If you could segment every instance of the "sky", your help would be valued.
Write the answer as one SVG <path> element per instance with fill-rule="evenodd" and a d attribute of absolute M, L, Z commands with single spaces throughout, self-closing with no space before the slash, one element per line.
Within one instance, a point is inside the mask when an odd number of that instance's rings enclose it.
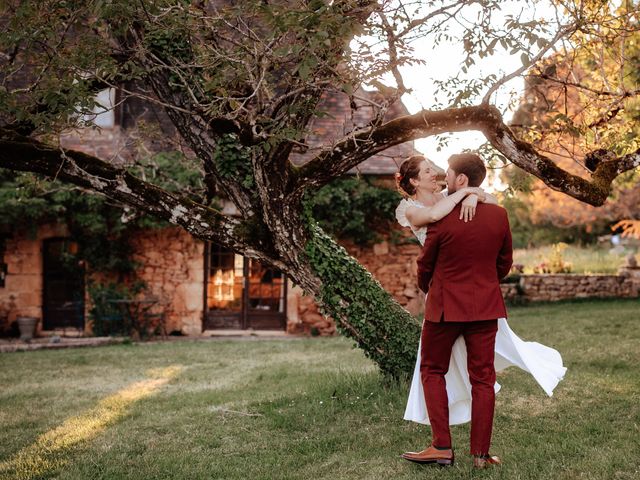
<path fill-rule="evenodd" d="M 403 96 L 402 100 L 412 114 L 424 108 L 432 108 L 434 96 L 433 79 L 441 80 L 458 74 L 463 75 L 459 69 L 463 58 L 458 44 L 441 45 L 434 48 L 432 42 L 427 38 L 414 43 L 416 56 L 430 60 L 427 64 L 408 67 L 401 70 L 406 86 L 413 91 Z M 477 131 L 452 134 L 448 145 L 438 151 L 438 137 L 416 140 L 415 147 L 443 168 L 447 166 L 446 160 L 451 154 L 460 152 L 464 149 L 476 149 L 486 141 L 483 135 Z M 501 49 L 497 49 L 495 55 L 478 61 L 478 66 L 470 68 L 469 75 L 484 76 L 493 73 L 501 77 L 521 67 L 520 53 L 512 55 Z M 555 11 L 547 1 L 536 2 L 535 11 L 531 1 L 510 1 L 504 0 L 500 17 L 495 17 L 495 22 L 504 22 L 504 17 L 508 14 L 516 15 L 523 10 L 523 17 L 555 19 Z M 521 96 L 524 85 L 523 79 L 519 77 L 505 84 L 493 97 L 494 103 L 501 111 L 505 112 L 505 118 L 508 122 L 513 112 L 507 108 L 511 95 Z M 465 15 L 469 20 L 473 20 L 473 14 Z"/>

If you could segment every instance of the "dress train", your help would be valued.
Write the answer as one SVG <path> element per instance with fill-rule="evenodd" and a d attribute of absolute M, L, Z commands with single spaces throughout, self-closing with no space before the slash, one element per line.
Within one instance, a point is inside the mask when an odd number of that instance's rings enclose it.
<path fill-rule="evenodd" d="M 552 396 L 553 391 L 566 372 L 560 353 L 554 349 L 536 342 L 525 342 L 512 331 L 505 318 L 499 318 L 495 346 L 495 368 L 497 373 L 511 366 L 516 366 L 531 374 L 548 396 Z M 471 421 L 471 386 L 467 370 L 467 354 L 464 339 L 461 335 L 454 344 L 450 361 L 449 370 L 445 376 L 449 405 L 449 424 L 454 425 Z M 426 406 L 420 371 L 421 342 L 420 341 L 412 381 L 405 412 L 404 419 L 423 424 L 430 424 Z M 500 386 L 496 381 L 495 388 L 496 393 L 500 390 Z"/>

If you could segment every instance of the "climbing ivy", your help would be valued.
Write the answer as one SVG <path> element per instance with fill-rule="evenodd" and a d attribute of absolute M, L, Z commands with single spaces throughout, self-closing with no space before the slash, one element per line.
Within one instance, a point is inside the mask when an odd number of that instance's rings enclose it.
<path fill-rule="evenodd" d="M 71 237 L 79 245 L 75 260 L 82 260 L 89 263 L 92 271 L 113 271 L 123 273 L 131 272 L 135 266 L 131 259 L 131 249 L 128 239 L 133 229 L 137 227 L 136 222 L 123 222 L 123 209 L 112 204 L 103 196 L 88 193 L 78 188 L 59 182 L 53 182 L 41 179 L 30 173 L 17 173 L 0 168 L 0 230 L 12 232 L 23 228 L 35 236 L 37 226 L 46 222 L 66 223 Z"/>
<path fill-rule="evenodd" d="M 370 180 L 352 177 L 346 177 L 331 182 L 308 197 L 306 201 L 309 205 L 313 217 L 324 231 L 341 240 L 351 240 L 360 245 L 370 245 L 379 239 L 382 232 L 390 232 L 395 221 L 395 209 L 402 198 L 397 191 L 375 183 Z"/>
<path fill-rule="evenodd" d="M 383 373 L 394 378 L 406 377 L 413 370 L 420 332 L 419 322 L 394 300 L 389 293 L 384 290 L 377 280 L 314 222 L 309 222 L 310 239 L 306 246 L 305 253 L 311 266 L 322 281 L 322 290 L 317 300 L 324 313 L 333 317 L 341 333 L 355 340 L 357 345 L 378 365 Z"/>
<path fill-rule="evenodd" d="M 20 173 L 0 168 L 0 232 L 12 232 L 20 229 L 27 230 L 34 236 L 39 225 L 48 221 L 67 224 L 71 238 L 78 244 L 78 251 L 68 260 L 70 264 L 81 260 L 89 265 L 91 272 L 132 273 L 136 266 L 131 257 L 133 252 L 129 240 L 135 231 L 146 228 L 164 228 L 168 223 L 115 204 L 106 197 L 57 181 L 46 180 L 31 173 Z M 129 172 L 169 191 L 187 192 L 196 201 L 202 196 L 204 189 L 197 165 L 179 152 L 164 152 L 142 160 L 129 168 Z"/>
<path fill-rule="evenodd" d="M 249 148 L 242 145 L 239 140 L 237 134 L 224 134 L 218 139 L 215 151 L 213 155 L 214 162 L 221 176 L 228 178 L 240 179 L 240 181 L 245 188 L 250 189 L 255 186 L 255 181 L 253 175 L 253 168 L 251 164 L 251 152 Z"/>

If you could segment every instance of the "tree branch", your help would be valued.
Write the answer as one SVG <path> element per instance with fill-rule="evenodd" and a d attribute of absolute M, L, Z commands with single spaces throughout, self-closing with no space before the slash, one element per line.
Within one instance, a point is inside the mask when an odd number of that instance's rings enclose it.
<path fill-rule="evenodd" d="M 611 160 L 612 164 L 615 169 L 613 173 L 616 175 L 614 177 L 626 172 L 640 167 L 640 149 L 639 149 L 632 153 L 616 159 Z M 604 162 L 606 167 L 607 162 Z"/>
<path fill-rule="evenodd" d="M 214 241 L 234 250 L 241 251 L 250 256 L 257 253 L 250 243 L 242 239 L 238 232 L 241 222 L 226 216 L 215 210 L 141 180 L 123 168 L 112 165 L 97 158 L 78 151 L 60 149 L 48 146 L 10 130 L 0 128 L 0 167 L 20 171 L 26 171 L 40 174 L 85 188 L 102 194 L 112 199 L 181 226 L 194 236 L 203 240 Z"/>
<path fill-rule="evenodd" d="M 426 23 L 433 18 L 439 15 L 448 13 L 448 10 L 452 9 L 465 4 L 465 0 L 460 0 L 451 4 L 443 6 L 438 9 L 431 11 L 430 13 L 423 17 L 410 21 L 407 25 L 397 36 L 399 38 L 411 33 L 418 27 Z"/>
<path fill-rule="evenodd" d="M 538 78 L 560 84 L 566 86 L 570 86 L 590 92 L 598 96 L 602 96 L 627 98 L 640 95 L 640 89 L 617 91 L 599 90 L 580 83 L 568 81 L 569 80 L 562 79 L 543 73 L 528 74 L 527 77 Z"/>
<path fill-rule="evenodd" d="M 518 139 L 505 123 L 499 111 L 494 106 L 481 105 L 469 107 L 454 108 L 438 111 L 423 111 L 396 119 L 377 127 L 372 126 L 354 131 L 334 144 L 332 148 L 324 151 L 299 169 L 298 180 L 293 193 L 298 193 L 308 187 L 319 187 L 344 174 L 364 160 L 386 149 L 404 142 L 448 132 L 480 130 L 493 146 L 517 166 L 539 178 L 550 188 L 563 192 L 579 200 L 595 206 L 603 205 L 611 191 L 611 183 L 617 175 L 640 166 L 640 151 L 621 157 L 616 157 L 606 151 L 591 152 L 594 168 L 591 180 L 574 175 L 559 167 L 549 158 L 541 154 L 530 144 Z"/>
<path fill-rule="evenodd" d="M 344 174 L 357 165 L 368 158 L 390 147 L 419 138 L 450 132 L 472 130 L 482 123 L 483 110 L 479 107 L 462 107 L 462 108 L 434 111 L 424 110 L 415 114 L 397 118 L 377 127 L 369 126 L 351 132 L 346 136 L 335 142 L 331 148 L 323 151 L 313 159 L 299 169 L 299 186 L 306 185 L 313 187 L 320 187 L 335 178 Z"/>
<path fill-rule="evenodd" d="M 524 65 L 511 73 L 505 76 L 494 84 L 487 92 L 483 98 L 482 103 L 488 105 L 492 94 L 496 92 L 500 87 L 509 81 L 525 72 L 532 65 L 539 61 L 560 39 L 565 37 L 576 29 L 575 25 L 570 25 L 562 28 L 557 32 L 553 39 L 532 58 L 529 65 Z"/>

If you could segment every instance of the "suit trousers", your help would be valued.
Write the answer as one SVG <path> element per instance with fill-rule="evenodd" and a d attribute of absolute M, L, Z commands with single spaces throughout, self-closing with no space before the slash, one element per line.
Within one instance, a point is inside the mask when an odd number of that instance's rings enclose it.
<path fill-rule="evenodd" d="M 495 401 L 494 385 L 496 380 L 494 361 L 495 338 L 498 329 L 497 320 L 463 322 L 435 322 L 425 321 L 422 330 L 422 348 L 420 370 L 427 409 L 432 431 L 432 444 L 439 447 L 448 447 L 452 446 L 449 424 L 448 398 L 446 388 L 445 375 L 448 371 L 453 344 L 461 334 L 464 338 L 467 350 L 467 365 L 472 391 L 472 404 L 470 440 L 471 454 L 476 455 L 488 454 L 491 440 Z"/>

